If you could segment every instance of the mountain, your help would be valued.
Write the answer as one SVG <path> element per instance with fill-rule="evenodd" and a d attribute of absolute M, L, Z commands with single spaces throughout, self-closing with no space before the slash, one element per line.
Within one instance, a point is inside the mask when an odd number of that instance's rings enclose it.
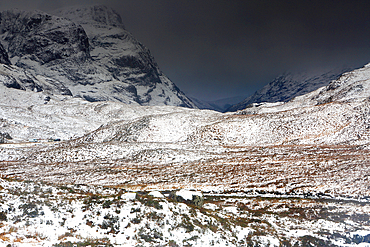
<path fill-rule="evenodd" d="M 71 95 L 90 101 L 118 101 L 130 104 L 151 105 L 173 105 L 193 108 L 195 106 L 159 69 L 148 49 L 139 42 L 124 28 L 120 16 L 110 9 L 103 6 L 92 6 L 58 11 L 56 16 L 39 11 L 30 11 L 12 10 L 0 12 L 0 42 L 4 48 L 0 53 L 6 51 L 11 64 L 23 69 L 33 76 L 43 76 L 58 84 L 57 88 L 67 88 Z M 53 89 L 54 93 L 60 89 Z"/>
<path fill-rule="evenodd" d="M 336 79 L 345 72 L 350 71 L 350 68 L 336 68 L 328 71 L 324 71 L 320 70 L 308 72 L 286 73 L 279 76 L 272 81 L 261 89 L 256 92 L 252 95 L 240 102 L 228 108 L 227 111 L 231 112 L 244 109 L 249 105 L 253 103 L 271 102 L 286 102 L 296 97 L 313 91 L 323 86 L 328 85 L 331 81 Z"/>
<path fill-rule="evenodd" d="M 323 104 L 333 102 L 351 102 L 360 100 L 368 98 L 370 95 L 370 86 L 369 81 L 370 67 L 369 63 L 362 68 L 349 72 L 345 73 L 338 79 L 333 81 L 326 87 L 320 90 L 318 94 L 311 98 L 311 100 L 315 101 L 319 104 Z"/>

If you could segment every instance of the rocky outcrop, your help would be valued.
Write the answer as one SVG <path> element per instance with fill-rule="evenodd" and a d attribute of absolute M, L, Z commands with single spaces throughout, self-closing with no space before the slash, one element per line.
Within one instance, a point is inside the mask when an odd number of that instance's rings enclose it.
<path fill-rule="evenodd" d="M 13 138 L 8 134 L 10 133 L 4 132 L 5 133 L 0 132 L 0 143 L 5 143 L 6 138 L 7 139 L 10 140 Z"/>
<path fill-rule="evenodd" d="M 192 191 L 183 189 L 180 190 L 171 192 L 170 196 L 170 200 L 171 199 L 176 202 L 181 202 L 185 203 L 198 207 L 202 207 L 204 203 L 204 198 L 201 192 Z"/>

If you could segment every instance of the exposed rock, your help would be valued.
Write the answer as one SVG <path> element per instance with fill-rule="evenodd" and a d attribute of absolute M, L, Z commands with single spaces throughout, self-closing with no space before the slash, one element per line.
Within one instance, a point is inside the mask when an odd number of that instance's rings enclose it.
<path fill-rule="evenodd" d="M 8 55 L 6 51 L 0 42 L 0 63 L 8 65 L 12 64 L 11 63 L 9 59 Z"/>
<path fill-rule="evenodd" d="M 5 143 L 6 138 L 7 139 L 9 140 L 14 139 L 8 134 L 10 133 L 4 132 L 5 133 L 0 132 L 0 143 Z"/>
<path fill-rule="evenodd" d="M 204 203 L 204 198 L 201 192 L 193 191 L 182 189 L 180 190 L 171 192 L 170 197 L 170 198 L 176 202 L 181 202 L 196 206 L 197 207 L 202 207 Z"/>
<path fill-rule="evenodd" d="M 42 91 L 53 94 L 66 95 L 72 95 L 71 91 L 67 88 L 61 83 L 55 80 L 41 76 L 35 76 L 28 72 L 28 71 L 15 66 L 1 65 L 0 63 L 0 83 L 1 83 L 8 88 L 12 88 L 16 89 L 33 91 L 38 92 Z"/>

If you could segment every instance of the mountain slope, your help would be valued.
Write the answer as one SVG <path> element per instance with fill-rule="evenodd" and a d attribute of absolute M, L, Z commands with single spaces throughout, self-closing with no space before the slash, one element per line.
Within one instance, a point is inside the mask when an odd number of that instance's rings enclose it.
<path fill-rule="evenodd" d="M 317 102 L 317 104 L 321 104 L 338 101 L 343 102 L 351 102 L 360 100 L 368 98 L 370 95 L 370 85 L 369 80 L 370 68 L 370 64 L 368 64 L 363 67 L 359 69 L 349 72 L 345 73 L 337 80 L 332 81 L 328 86 L 319 91 L 319 93 L 310 99 Z"/>
<path fill-rule="evenodd" d="M 75 22 L 39 11 L 30 12 L 17 10 L 4 11 L 0 13 L 0 40 L 8 54 L 11 63 L 26 70 L 31 74 L 45 76 L 61 83 L 75 96 L 81 97 L 89 101 L 119 101 L 130 104 L 137 103 L 144 105 L 172 105 L 190 107 L 196 107 L 159 69 L 149 51 L 124 29 L 119 16 L 109 9 L 103 6 L 94 6 L 59 12 L 69 17 L 74 16 L 77 21 Z M 81 22 L 82 26 L 77 22 Z"/>
<path fill-rule="evenodd" d="M 328 71 L 320 71 L 293 73 L 286 73 L 277 77 L 271 82 L 256 92 L 252 95 L 240 102 L 228 108 L 227 111 L 235 111 L 245 109 L 249 105 L 253 103 L 272 102 L 286 102 L 296 97 L 313 91 L 321 87 L 329 84 L 333 80 L 337 79 L 342 74 L 350 70 L 347 68 L 339 68 Z"/>
<path fill-rule="evenodd" d="M 14 66 L 0 65 L 0 80 L 4 82 L 0 86 L 0 133 L 9 133 L 13 138 L 12 142 L 24 142 L 30 139 L 37 139 L 46 140 L 50 138 L 58 138 L 64 140 L 80 137 L 110 122 L 117 121 L 126 122 L 141 117 L 154 114 L 164 114 L 172 112 L 179 112 L 189 110 L 188 108 L 175 107 L 171 106 L 141 106 L 137 104 L 128 105 L 120 102 L 89 102 L 79 98 L 75 98 L 68 95 L 62 95 L 58 94 L 52 95 L 41 90 L 37 90 L 37 88 L 45 88 L 50 79 L 41 76 L 31 77 L 32 83 L 26 84 L 22 83 L 22 78 L 28 76 L 28 73 L 18 75 Z M 16 84 L 21 88 L 12 88 Z"/>
<path fill-rule="evenodd" d="M 195 110 L 176 108 L 150 108 L 146 109 L 139 107 L 114 106 L 110 103 L 103 103 L 105 109 L 119 109 L 120 114 L 108 111 L 101 115 L 100 106 L 89 103 L 79 106 L 80 102 L 72 101 L 76 99 L 51 101 L 45 105 L 43 97 L 39 102 L 35 101 L 32 108 L 28 109 L 29 102 L 23 104 L 22 116 L 33 120 L 28 122 L 19 117 L 19 107 L 12 113 L 12 107 L 15 103 L 4 96 L 2 104 L 2 119 L 12 119 L 26 126 L 30 124 L 35 127 L 39 122 L 47 125 L 37 130 L 38 136 L 48 137 L 42 134 L 51 118 L 56 120 L 49 128 L 56 130 L 61 126 L 65 126 L 65 117 L 69 118 L 70 123 L 69 128 L 73 129 L 73 125 L 83 126 L 90 119 L 94 119 L 85 131 L 79 131 L 75 136 L 81 138 L 71 141 L 80 145 L 96 144 L 98 153 L 101 145 L 109 149 L 110 142 L 129 143 L 136 144 L 139 151 L 142 147 L 146 151 L 145 143 L 162 146 L 175 145 L 177 150 L 182 150 L 186 153 L 187 147 L 207 149 L 211 147 L 216 149 L 220 148 L 244 146 L 305 145 L 368 145 L 370 137 L 369 127 L 370 119 L 369 111 L 370 107 L 370 66 L 366 66 L 360 69 L 347 73 L 327 86 L 305 95 L 296 98 L 284 104 L 264 104 L 245 109 L 236 113 L 223 114 L 211 111 Z M 84 112 L 80 120 L 73 120 L 72 115 L 77 117 Z M 184 154 L 185 160 L 191 160 L 195 158 Z M 22 132 L 7 130 L 11 135 Z M 18 134 L 17 139 L 22 139 L 22 134 Z M 33 138 L 28 134 L 25 138 Z M 82 126 L 76 129 L 83 130 Z M 142 162 L 138 158 L 136 162 Z M 67 130 L 57 132 L 62 133 Z"/>

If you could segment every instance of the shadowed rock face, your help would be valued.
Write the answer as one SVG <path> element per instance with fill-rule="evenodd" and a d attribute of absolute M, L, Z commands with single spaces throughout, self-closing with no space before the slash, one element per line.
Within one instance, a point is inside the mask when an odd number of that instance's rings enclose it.
<path fill-rule="evenodd" d="M 0 42 L 0 63 L 4 64 L 9 65 L 11 64 L 7 53 L 3 46 L 2 46 Z"/>
<path fill-rule="evenodd" d="M 52 16 L 39 11 L 28 12 L 24 11 L 11 10 L 0 13 L 0 21 L 1 35 L 7 44 L 7 48 L 10 58 L 16 57 L 28 57 L 30 60 L 44 64 L 60 59 L 71 58 L 78 60 L 83 61 L 89 58 L 89 44 L 87 36 L 82 27 L 64 19 Z"/>
<path fill-rule="evenodd" d="M 112 93 L 119 94 L 123 87 L 127 93 L 132 93 L 135 101 L 142 105 L 175 105 L 196 108 L 193 102 L 186 97 L 176 86 L 173 82 L 168 79 L 160 70 L 149 50 L 126 30 L 119 15 L 113 10 L 104 6 L 84 6 L 86 7 L 60 9 L 54 12 L 55 15 L 64 17 L 72 21 L 81 25 L 85 30 L 90 42 L 90 53 L 95 63 L 106 70 L 113 79 L 123 82 L 129 83 L 131 87 L 123 86 L 119 83 L 114 83 Z"/>
<path fill-rule="evenodd" d="M 45 76 L 61 83 L 74 95 L 90 101 L 118 101 L 143 105 L 166 105 L 183 106 L 192 108 L 196 107 L 159 69 L 149 50 L 135 39 L 129 32 L 124 29 L 120 16 L 111 9 L 104 6 L 91 6 L 87 7 L 58 10 L 52 15 L 39 11 L 30 12 L 18 10 L 12 10 L 0 12 L 0 42 L 5 46 L 4 61 L 25 69 L 33 74 Z M 6 52 L 10 59 L 6 60 Z"/>
<path fill-rule="evenodd" d="M 30 12 L 18 10 L 0 11 L 0 41 L 4 46 L 3 53 L 0 48 L 0 52 L 5 54 L 0 56 L 4 64 L 10 65 L 12 60 L 14 65 L 21 68 L 13 68 L 12 71 L 18 71 L 18 74 L 11 74 L 3 75 L 3 84 L 8 87 L 25 90 L 40 91 L 64 95 L 73 95 L 63 82 L 63 75 L 69 78 L 77 77 L 71 71 L 76 70 L 77 65 L 91 60 L 89 52 L 89 44 L 87 36 L 82 27 L 68 20 L 50 15 L 40 11 L 34 11 Z M 36 75 L 46 76 L 43 81 L 37 80 Z"/>

